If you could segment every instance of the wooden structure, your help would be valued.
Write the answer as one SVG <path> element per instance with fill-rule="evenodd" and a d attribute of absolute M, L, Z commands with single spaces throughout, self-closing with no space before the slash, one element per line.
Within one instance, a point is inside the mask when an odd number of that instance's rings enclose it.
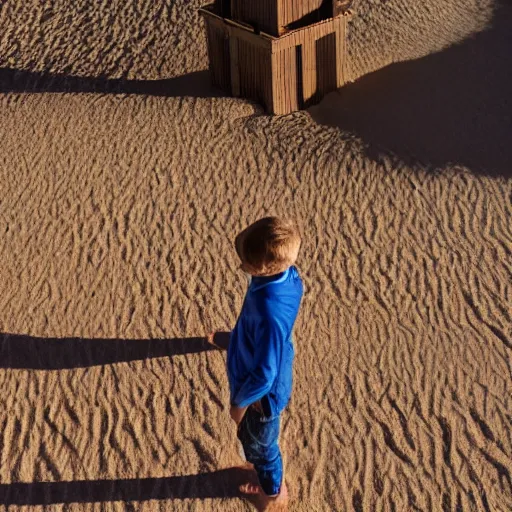
<path fill-rule="evenodd" d="M 325 0 L 220 0 L 201 10 L 206 22 L 211 75 L 213 84 L 233 95 L 249 98 L 263 104 L 269 113 L 286 114 L 306 107 L 317 102 L 326 94 L 340 87 L 345 83 L 344 72 L 347 16 L 343 13 L 333 17 L 333 5 L 331 1 L 329 15 L 321 21 L 303 26 L 301 20 L 313 13 L 318 13 L 318 6 L 326 5 Z M 274 34 L 265 32 L 260 28 L 265 24 Z M 227 11 L 238 20 L 226 17 Z M 289 21 L 287 29 L 283 27 L 284 21 Z M 293 23 L 297 24 L 296 28 L 290 28 Z"/>

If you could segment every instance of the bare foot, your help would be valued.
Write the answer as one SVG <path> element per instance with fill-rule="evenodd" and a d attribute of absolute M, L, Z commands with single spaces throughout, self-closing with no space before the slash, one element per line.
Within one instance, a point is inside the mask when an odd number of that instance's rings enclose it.
<path fill-rule="evenodd" d="M 263 495 L 264 493 L 261 487 L 257 484 L 249 483 L 247 483 L 240 486 L 240 490 L 243 494 L 250 495 Z"/>
<path fill-rule="evenodd" d="M 227 350 L 229 344 L 230 332 L 212 332 L 206 336 L 206 340 L 209 344 L 220 350 Z"/>
<path fill-rule="evenodd" d="M 289 496 L 286 484 L 283 483 L 280 493 L 276 496 L 267 496 L 259 484 L 247 483 L 240 486 L 239 490 L 249 498 L 257 507 L 260 512 L 269 511 L 267 512 L 276 511 L 285 511 L 287 508 Z"/>

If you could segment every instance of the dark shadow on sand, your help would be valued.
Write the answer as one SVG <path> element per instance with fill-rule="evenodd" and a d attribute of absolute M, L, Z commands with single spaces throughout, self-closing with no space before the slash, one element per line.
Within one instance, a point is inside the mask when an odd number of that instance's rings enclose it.
<path fill-rule="evenodd" d="M 9 68 L 0 68 L 0 93 L 86 93 L 109 94 L 125 94 L 146 95 L 168 97 L 200 97 L 204 98 L 221 96 L 221 92 L 212 88 L 208 71 L 202 71 L 194 72 L 174 78 L 157 80 L 141 80 L 115 79 L 103 77 L 85 77 L 20 70 Z"/>
<path fill-rule="evenodd" d="M 205 337 L 138 340 L 134 339 L 95 339 L 73 338 L 41 338 L 25 335 L 0 333 L 0 368 L 34 369 L 51 370 L 79 368 L 162 357 L 169 357 L 187 354 L 192 354 L 217 349 L 207 342 Z"/>
<path fill-rule="evenodd" d="M 43 482 L 0 484 L 0 503 L 7 506 L 11 505 L 21 506 L 28 505 L 32 506 L 43 505 L 116 501 L 124 502 L 171 499 L 180 500 L 187 499 L 228 498 L 241 497 L 239 486 L 252 480 L 252 471 L 235 467 L 194 475 L 178 476 L 163 478 L 151 478 L 112 480 L 73 481 L 63 482 Z"/>
<path fill-rule="evenodd" d="M 512 176 L 512 3 L 496 8 L 491 25 L 487 29 L 460 43 L 442 51 L 417 60 L 393 64 L 363 77 L 326 98 L 320 106 L 311 108 L 311 115 L 319 123 L 335 126 L 358 135 L 367 143 L 369 156 L 377 159 L 379 154 L 391 151 L 404 160 L 413 160 L 439 167 L 451 164 L 465 165 L 476 173 L 494 176 Z"/>

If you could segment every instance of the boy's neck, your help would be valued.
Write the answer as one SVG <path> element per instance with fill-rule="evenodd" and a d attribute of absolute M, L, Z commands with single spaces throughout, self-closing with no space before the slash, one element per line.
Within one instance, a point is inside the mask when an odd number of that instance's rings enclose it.
<path fill-rule="evenodd" d="M 285 270 L 279 273 L 271 275 L 265 276 L 251 275 L 252 280 L 263 281 L 271 281 L 277 279 L 281 277 L 287 272 L 289 271 L 290 267 Z"/>

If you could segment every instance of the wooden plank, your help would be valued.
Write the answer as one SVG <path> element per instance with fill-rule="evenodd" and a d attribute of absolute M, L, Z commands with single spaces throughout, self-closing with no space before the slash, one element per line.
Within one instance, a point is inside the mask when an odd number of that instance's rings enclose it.
<path fill-rule="evenodd" d="M 223 62 L 222 71 L 223 77 L 222 79 L 226 90 L 232 91 L 231 82 L 231 69 L 230 48 L 230 44 L 229 39 L 226 34 L 223 40 L 224 55 Z"/>
<path fill-rule="evenodd" d="M 306 94 L 310 96 L 311 84 L 309 73 L 309 64 L 308 55 L 306 51 L 305 45 L 301 45 L 302 67 L 302 102 L 304 107 L 306 104 Z"/>
<path fill-rule="evenodd" d="M 284 112 L 284 95 L 282 82 L 282 78 L 283 66 L 282 60 L 283 56 L 281 51 L 279 57 L 277 73 L 277 77 L 276 77 L 278 84 L 278 100 L 279 98 L 278 107 L 275 113 L 280 113 Z"/>
<path fill-rule="evenodd" d="M 255 54 L 254 47 L 246 44 L 247 48 L 247 68 L 248 72 L 247 73 L 249 80 L 249 98 L 257 100 L 256 95 L 257 97 L 256 91 L 257 93 L 256 81 L 255 64 L 254 60 Z"/>
<path fill-rule="evenodd" d="M 342 85 L 346 84 L 349 80 L 348 59 L 348 53 L 347 49 L 348 43 L 348 23 L 350 19 L 350 12 L 349 14 L 344 15 L 341 21 L 343 37 L 342 36 L 343 46 L 343 57 L 341 69 L 342 69 L 342 73 L 343 81 Z"/>
<path fill-rule="evenodd" d="M 277 70 L 279 57 L 279 54 L 271 54 L 271 62 L 272 84 L 272 92 L 273 96 L 272 107 L 272 111 L 274 114 L 277 110 L 279 99 L 278 82 L 277 78 L 278 74 Z"/>
<path fill-rule="evenodd" d="M 247 71 L 247 53 L 245 50 L 246 42 L 242 40 L 238 40 L 238 57 L 239 79 L 239 88 L 241 97 L 248 97 L 248 83 L 249 79 Z"/>
<path fill-rule="evenodd" d="M 282 114 L 287 114 L 290 110 L 290 104 L 289 81 L 289 76 L 290 72 L 288 54 L 285 50 L 282 54 L 281 77 L 282 96 L 283 100 L 282 105 Z"/>
<path fill-rule="evenodd" d="M 266 98 L 265 106 L 267 112 L 273 112 L 273 83 L 272 76 L 273 78 L 272 71 L 272 56 L 268 54 L 265 54 L 265 76 Z"/>
<path fill-rule="evenodd" d="M 279 58 L 279 63 L 277 73 L 278 90 L 279 96 L 279 101 L 277 113 L 281 114 L 285 109 L 284 100 L 285 102 L 285 97 L 284 93 L 282 75 L 283 77 L 283 55 L 280 51 Z"/>
<path fill-rule="evenodd" d="M 343 16 L 336 20 L 336 58 L 337 74 L 336 79 L 338 88 L 345 84 L 346 51 L 345 24 L 345 20 Z"/>
<path fill-rule="evenodd" d="M 283 51 L 282 68 L 282 83 L 284 100 L 283 105 L 283 114 L 287 114 L 290 110 L 290 96 L 289 85 L 288 81 L 290 72 L 288 54 L 288 49 Z"/>
<path fill-rule="evenodd" d="M 290 102 L 289 85 L 288 81 L 290 72 L 289 66 L 288 51 L 284 50 L 282 53 L 282 58 L 281 79 L 283 95 L 283 107 L 282 114 L 287 114 L 290 109 Z"/>
<path fill-rule="evenodd" d="M 296 82 L 297 98 L 298 108 L 300 109 L 304 108 L 304 99 L 303 86 L 304 82 L 303 77 L 303 70 L 302 49 L 302 45 L 295 46 L 295 59 L 296 65 L 295 64 L 296 77 Z"/>
<path fill-rule="evenodd" d="M 240 95 L 240 74 L 239 63 L 238 40 L 236 37 L 230 37 L 230 53 L 231 75 L 231 82 L 232 94 L 236 97 Z"/>
<path fill-rule="evenodd" d="M 281 72 L 281 52 L 272 55 L 273 61 L 273 79 L 274 95 L 275 99 L 274 104 L 274 113 L 279 114 L 283 111 L 282 102 L 282 95 Z"/>
<path fill-rule="evenodd" d="M 296 47 L 294 46 L 288 50 L 289 67 L 288 74 L 288 81 L 290 101 L 290 108 L 289 112 L 293 112 L 299 110 L 299 103 L 297 95 L 297 71 L 296 66 L 297 62 L 296 57 Z"/>
<path fill-rule="evenodd" d="M 304 84 L 303 82 L 304 102 L 306 106 L 313 101 L 317 90 L 317 79 L 316 56 L 315 41 L 311 38 L 302 44 L 303 64 L 303 76 Z"/>

